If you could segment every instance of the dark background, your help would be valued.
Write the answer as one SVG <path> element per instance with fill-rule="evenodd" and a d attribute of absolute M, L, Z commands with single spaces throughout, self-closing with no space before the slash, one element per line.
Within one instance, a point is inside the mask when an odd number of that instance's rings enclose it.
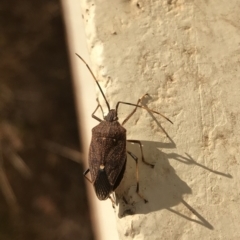
<path fill-rule="evenodd" d="M 70 154 L 72 149 L 81 152 L 78 135 L 77 122 L 74 103 L 74 97 L 68 60 L 63 21 L 60 2 L 56 0 L 46 1 L 14 0 L 16 1 L 0 0 L 0 7 L 0 240 L 7 240 L 50 240 L 55 239 L 68 240 L 82 239 L 86 240 L 93 239 L 84 182 L 82 175 L 83 170 L 81 164 L 65 158 L 58 153 L 64 147 L 68 147 Z M 57 144 L 57 149 L 49 145 L 47 141 Z"/>

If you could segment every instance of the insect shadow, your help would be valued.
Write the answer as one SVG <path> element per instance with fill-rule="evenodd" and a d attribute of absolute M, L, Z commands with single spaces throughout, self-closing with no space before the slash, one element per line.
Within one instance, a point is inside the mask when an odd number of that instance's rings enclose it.
<path fill-rule="evenodd" d="M 181 179 L 171 165 L 169 159 L 176 157 L 176 153 L 164 153 L 161 149 L 170 149 L 175 148 L 173 143 L 169 142 L 169 143 L 146 141 L 141 140 L 143 146 L 143 150 L 146 156 L 148 156 L 148 161 L 154 161 L 155 165 L 154 169 L 148 169 L 141 163 L 139 167 L 140 191 L 148 197 L 148 204 L 143 204 L 134 191 L 136 185 L 134 177 L 134 165 L 132 165 L 131 161 L 128 161 L 124 178 L 120 186 L 116 190 L 116 203 L 118 207 L 118 217 L 121 218 L 128 215 L 139 214 L 145 214 L 163 209 L 167 209 L 171 212 L 176 214 L 183 218 L 201 225 L 209 229 L 213 229 L 213 227 L 194 207 L 189 205 L 183 198 L 183 195 L 192 194 L 192 191 L 188 184 Z M 197 217 L 197 219 L 188 216 L 171 208 L 179 204 L 183 204 L 187 209 Z M 137 146 L 130 146 L 131 151 L 137 152 Z M 184 156 L 177 154 L 177 158 L 184 158 Z"/>
<path fill-rule="evenodd" d="M 125 176 L 122 183 L 116 191 L 119 218 L 133 214 L 145 214 L 165 209 L 187 220 L 194 222 L 212 230 L 214 227 L 202 216 L 200 212 L 184 200 L 183 195 L 188 194 L 192 194 L 192 191 L 188 184 L 181 179 L 176 173 L 174 169 L 170 164 L 170 160 L 178 161 L 189 166 L 192 165 L 199 167 L 214 174 L 231 179 L 232 175 L 222 172 L 214 170 L 198 162 L 191 157 L 190 154 L 181 155 L 173 152 L 166 153 L 159 149 L 170 149 L 175 148 L 175 144 L 172 142 L 167 143 L 163 142 L 144 141 L 142 139 L 143 150 L 146 154 L 148 161 L 155 161 L 155 167 L 152 172 L 147 169 L 140 163 L 140 169 L 139 178 L 141 181 L 141 186 L 140 191 L 147 196 L 149 201 L 148 204 L 142 204 L 134 193 L 134 178 L 128 176 L 133 176 L 134 170 L 131 166 L 131 162 L 129 161 L 129 165 L 126 169 Z M 181 204 L 191 212 L 187 216 L 183 213 L 179 212 L 171 207 Z M 135 145 L 131 149 L 134 153 L 138 150 Z M 194 219 L 189 216 L 191 213 L 195 215 Z"/>

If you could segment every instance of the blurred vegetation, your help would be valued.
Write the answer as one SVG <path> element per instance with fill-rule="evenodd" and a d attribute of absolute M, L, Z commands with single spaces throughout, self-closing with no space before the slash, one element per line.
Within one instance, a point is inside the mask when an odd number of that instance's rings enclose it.
<path fill-rule="evenodd" d="M 16 0 L 11 2 L 3 0 L 0 3 L 0 133 L 0 240 L 7 240 L 51 240 L 59 239 L 66 240 L 93 239 L 83 178 L 82 174 L 83 170 L 80 161 L 81 156 L 80 151 L 72 85 L 70 73 L 62 19 L 60 3 L 56 0 L 50 1 L 45 1 Z M 68 160 L 67 156 L 73 160 Z"/>

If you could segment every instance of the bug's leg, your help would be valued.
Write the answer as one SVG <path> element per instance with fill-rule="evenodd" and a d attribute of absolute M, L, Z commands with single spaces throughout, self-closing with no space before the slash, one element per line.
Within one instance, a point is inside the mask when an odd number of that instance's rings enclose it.
<path fill-rule="evenodd" d="M 84 178 L 85 177 L 91 184 L 92 182 L 86 175 L 89 173 L 90 169 L 87 169 L 83 174 Z"/>
<path fill-rule="evenodd" d="M 118 108 L 120 104 L 130 105 L 131 106 L 135 106 L 135 108 L 130 114 L 123 122 L 122 125 L 126 123 L 126 121 L 128 121 L 131 116 L 135 113 L 136 109 L 137 108 L 141 108 L 153 113 L 157 114 L 161 116 L 168 121 L 173 124 L 173 122 L 168 118 L 159 112 L 156 111 L 148 108 L 144 106 L 140 105 L 138 105 L 139 103 L 142 99 L 144 97 L 150 94 L 145 94 L 143 97 L 138 100 L 138 104 L 129 103 L 127 102 L 119 101 L 116 106 L 116 111 L 118 114 Z"/>
<path fill-rule="evenodd" d="M 138 140 L 126 140 L 129 142 L 139 144 L 142 158 L 143 163 L 144 163 L 149 166 L 153 168 L 154 168 L 154 165 L 147 162 L 145 160 L 143 153 L 142 145 L 140 141 Z"/>
<path fill-rule="evenodd" d="M 98 104 L 96 108 L 92 114 L 92 118 L 93 118 L 98 121 L 101 122 L 103 121 L 101 119 L 94 115 L 96 111 L 97 111 L 100 106 L 101 109 L 103 114 L 102 106 L 101 108 L 101 106 L 98 100 L 97 98 L 97 100 Z"/>
<path fill-rule="evenodd" d="M 128 202 L 124 196 L 123 195 L 122 199 L 127 206 Z"/>
<path fill-rule="evenodd" d="M 101 110 L 103 119 L 104 119 L 104 112 L 102 107 L 100 103 L 98 97 L 96 100 Z"/>
<path fill-rule="evenodd" d="M 135 160 L 136 164 L 136 177 L 137 185 L 136 192 L 139 196 L 139 197 L 143 199 L 145 203 L 149 202 L 139 193 L 139 178 L 138 163 L 138 159 L 134 154 L 129 151 L 126 152 Z"/>
<path fill-rule="evenodd" d="M 122 125 L 124 125 L 136 111 L 138 107 L 136 106 L 133 110 L 126 118 L 122 123 Z M 139 98 L 136 105 L 140 105 L 139 104 L 146 95 L 147 95 L 149 94 L 145 94 L 140 98 Z"/>
<path fill-rule="evenodd" d="M 115 210 L 115 202 L 109 194 L 109 199 L 110 199 L 112 203 L 112 206 Z"/>

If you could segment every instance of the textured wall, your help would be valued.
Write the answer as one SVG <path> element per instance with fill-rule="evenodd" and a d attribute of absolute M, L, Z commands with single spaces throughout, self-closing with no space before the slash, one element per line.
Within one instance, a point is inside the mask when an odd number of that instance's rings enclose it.
<path fill-rule="evenodd" d="M 146 204 L 135 194 L 135 164 L 130 158 L 124 179 L 117 192 L 118 196 L 116 216 L 120 239 L 240 239 L 239 222 L 239 131 L 240 73 L 239 69 L 240 53 L 240 0 L 199 1 L 183 0 L 147 0 L 137 1 L 121 0 L 107 1 L 93 0 L 91 1 L 82 1 L 82 9 L 93 68 L 113 108 L 119 100 L 135 103 L 140 96 L 147 92 L 151 95 L 143 103 L 169 117 L 175 123 L 172 125 L 159 116 L 150 114 L 144 110 L 139 110 L 125 126 L 128 132 L 128 138 L 141 140 L 147 162 L 155 163 L 155 168 L 151 169 L 140 161 L 139 172 L 141 193 L 150 201 Z M 130 106 L 121 106 L 119 116 L 121 121 L 131 110 Z M 140 158 L 139 146 L 128 145 L 129 149 Z M 125 198 L 126 202 L 121 199 L 122 194 Z M 102 100 L 105 111 L 107 110 Z"/>

